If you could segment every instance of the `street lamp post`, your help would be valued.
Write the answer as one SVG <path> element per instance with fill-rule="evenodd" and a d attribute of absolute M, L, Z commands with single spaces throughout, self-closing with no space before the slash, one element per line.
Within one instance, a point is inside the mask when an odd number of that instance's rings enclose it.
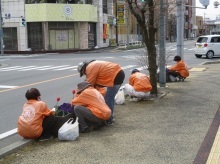
<path fill-rule="evenodd" d="M 160 21 L 159 32 L 160 36 L 159 39 L 159 70 L 160 68 L 159 77 L 160 87 L 166 87 L 166 77 L 165 70 L 166 72 L 165 67 L 165 58 L 166 54 L 165 43 L 165 17 L 164 12 L 165 12 L 164 8 L 165 10 L 164 0 L 160 0 L 160 18 L 159 23 Z"/>
<path fill-rule="evenodd" d="M 183 7 L 183 3 L 182 0 L 177 0 L 177 55 L 178 55 L 183 59 L 184 52 L 182 51 L 184 51 L 183 46 L 184 48 L 183 42 L 184 44 L 183 33 L 184 33 L 183 26 L 184 20 L 183 22 L 184 18 L 183 20 L 184 16 L 183 11 L 184 11 Z"/>

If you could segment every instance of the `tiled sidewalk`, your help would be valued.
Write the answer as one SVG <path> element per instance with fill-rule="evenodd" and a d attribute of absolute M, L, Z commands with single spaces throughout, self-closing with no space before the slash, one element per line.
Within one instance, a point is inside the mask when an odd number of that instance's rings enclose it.
<path fill-rule="evenodd" d="M 215 139 L 213 143 L 212 148 L 207 161 L 206 163 L 209 164 L 220 164 L 220 127 L 219 127 L 217 132 L 216 135 Z"/>

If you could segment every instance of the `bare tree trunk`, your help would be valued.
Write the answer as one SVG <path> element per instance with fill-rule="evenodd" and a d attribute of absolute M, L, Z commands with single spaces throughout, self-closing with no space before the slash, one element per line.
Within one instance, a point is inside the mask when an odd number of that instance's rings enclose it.
<path fill-rule="evenodd" d="M 138 6 L 138 4 L 136 0 L 127 0 L 130 10 L 132 13 L 136 18 L 143 32 L 143 41 L 145 44 L 147 48 L 146 57 L 148 54 L 148 63 L 146 63 L 146 65 L 148 64 L 149 65 L 148 68 L 150 76 L 150 80 L 152 87 L 151 94 L 157 96 L 158 91 L 157 88 L 157 80 L 156 76 L 157 72 L 157 54 L 155 44 L 155 35 L 156 31 L 154 17 L 154 8 L 155 10 L 154 4 L 154 0 L 149 0 L 145 3 L 144 3 L 140 6 Z"/>
<path fill-rule="evenodd" d="M 148 41 L 146 38 L 145 42 L 148 52 L 149 69 L 151 85 L 152 85 L 152 89 L 151 94 L 157 95 L 158 91 L 157 90 L 157 80 L 156 76 L 157 72 L 157 56 L 155 44 L 155 36 L 156 30 L 154 26 L 154 5 L 153 1 L 150 1 L 148 5 L 149 5 L 149 16 L 148 31 L 149 37 Z"/>

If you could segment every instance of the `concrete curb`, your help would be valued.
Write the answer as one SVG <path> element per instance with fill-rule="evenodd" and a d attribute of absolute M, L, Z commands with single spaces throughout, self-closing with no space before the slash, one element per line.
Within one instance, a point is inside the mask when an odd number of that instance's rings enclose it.
<path fill-rule="evenodd" d="M 20 148 L 34 141 L 35 140 L 29 139 L 23 139 L 21 140 L 16 142 L 5 147 L 0 149 L 0 158 L 1 158 L 7 155 Z"/>

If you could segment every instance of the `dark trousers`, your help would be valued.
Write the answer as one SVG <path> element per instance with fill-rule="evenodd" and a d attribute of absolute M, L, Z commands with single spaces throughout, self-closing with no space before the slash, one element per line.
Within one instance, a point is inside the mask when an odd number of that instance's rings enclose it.
<path fill-rule="evenodd" d="M 87 108 L 83 106 L 76 105 L 74 108 L 74 112 L 76 116 L 77 118 L 78 116 L 78 120 L 79 124 L 83 130 L 84 129 L 88 127 L 88 126 L 95 125 L 98 123 L 100 123 L 104 121 L 104 120 L 101 119 L 97 117 Z"/>
<path fill-rule="evenodd" d="M 167 71 L 168 74 L 173 76 L 176 77 L 181 77 L 180 73 L 176 71 L 169 71 L 171 70 Z"/>
<path fill-rule="evenodd" d="M 58 131 L 63 124 L 68 120 L 71 118 L 74 118 L 74 121 L 76 117 L 75 116 L 72 112 L 71 114 L 69 114 L 63 117 L 59 116 L 50 115 L 50 116 L 44 118 L 42 126 L 43 127 L 43 131 L 41 135 L 41 136 L 45 136 L 45 137 L 53 135 L 54 138 L 58 137 Z"/>

